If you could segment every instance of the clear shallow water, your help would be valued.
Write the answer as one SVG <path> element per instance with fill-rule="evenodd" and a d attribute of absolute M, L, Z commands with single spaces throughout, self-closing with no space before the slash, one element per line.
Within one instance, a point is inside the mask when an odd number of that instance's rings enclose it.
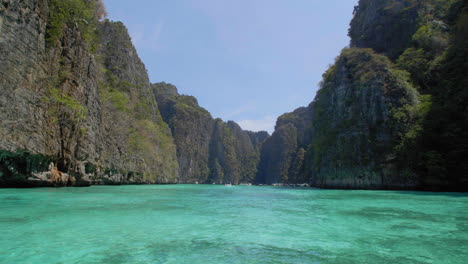
<path fill-rule="evenodd" d="M 468 194 L 446 194 L 411 192 L 345 191 L 243 186 L 228 187 L 205 185 L 166 185 L 162 186 L 99 186 L 87 188 L 35 189 L 0 189 L 0 263 L 246 263 L 437 263 L 468 264 Z"/>

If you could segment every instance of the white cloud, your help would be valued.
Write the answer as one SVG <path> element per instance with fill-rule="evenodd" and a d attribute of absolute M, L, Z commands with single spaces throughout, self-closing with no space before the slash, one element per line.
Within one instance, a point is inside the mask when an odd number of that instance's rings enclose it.
<path fill-rule="evenodd" d="M 274 127 L 276 122 L 276 118 L 272 116 L 265 116 L 264 118 L 255 120 L 241 120 L 236 122 L 245 130 L 256 131 L 266 131 L 272 134 L 274 130 Z"/>
<path fill-rule="evenodd" d="M 164 28 L 164 22 L 162 21 L 160 21 L 154 26 L 152 34 L 149 35 L 148 40 L 148 44 L 151 45 L 152 49 L 156 51 L 158 51 L 162 48 L 161 41 L 161 35 Z"/>
<path fill-rule="evenodd" d="M 162 48 L 161 41 L 161 35 L 164 29 L 164 22 L 160 20 L 155 24 L 148 28 L 148 25 L 138 24 L 128 24 L 127 27 L 133 43 L 137 48 L 137 49 L 142 48 L 149 48 L 154 51 L 158 51 Z"/>
<path fill-rule="evenodd" d="M 255 108 L 253 104 L 246 104 L 248 105 L 243 105 L 223 115 L 224 118 L 226 119 L 230 119 L 234 118 L 239 115 L 245 113 L 254 109 Z"/>
<path fill-rule="evenodd" d="M 136 46 L 143 42 L 142 41 L 145 35 L 145 26 L 142 24 L 128 24 L 127 27 L 133 43 Z"/>

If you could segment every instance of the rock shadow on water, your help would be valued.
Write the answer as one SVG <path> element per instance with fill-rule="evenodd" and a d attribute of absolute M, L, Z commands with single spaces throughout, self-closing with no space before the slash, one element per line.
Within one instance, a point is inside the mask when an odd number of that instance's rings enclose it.
<path fill-rule="evenodd" d="M 253 243 L 245 244 L 233 243 L 223 240 L 217 239 L 210 241 L 203 239 L 194 239 L 187 241 L 169 241 L 150 244 L 144 247 L 132 249 L 127 249 L 123 252 L 114 253 L 110 250 L 106 251 L 100 259 L 99 263 L 119 264 L 122 263 L 152 263 L 156 264 L 171 263 L 226 263 L 226 259 L 230 259 L 229 264 L 260 263 L 333 263 L 333 254 L 321 249 L 311 249 L 303 250 Z"/>
<path fill-rule="evenodd" d="M 358 210 L 347 210 L 341 211 L 341 214 L 358 217 L 363 217 L 369 219 L 388 219 L 390 218 L 395 219 L 416 220 L 420 221 L 439 222 L 443 222 L 443 219 L 440 219 L 437 215 L 419 212 L 407 210 L 392 208 L 370 207 L 365 207 Z"/>
<path fill-rule="evenodd" d="M 421 196 L 424 197 L 431 196 L 435 196 L 439 197 L 441 196 L 459 198 L 468 198 L 468 193 L 464 192 L 442 192 L 424 191 L 392 191 L 395 193 L 405 195 Z"/>

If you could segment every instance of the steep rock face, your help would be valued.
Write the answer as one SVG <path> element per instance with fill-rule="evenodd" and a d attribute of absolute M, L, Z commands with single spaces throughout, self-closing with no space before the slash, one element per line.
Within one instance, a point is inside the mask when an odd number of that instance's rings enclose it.
<path fill-rule="evenodd" d="M 232 121 L 227 122 L 228 132 L 226 133 L 230 133 L 234 139 L 233 145 L 236 154 L 236 158 L 240 165 L 240 174 L 232 176 L 234 180 L 230 181 L 235 184 L 242 183 L 251 183 L 254 179 L 257 173 L 257 168 L 259 160 L 259 153 L 257 147 L 251 139 L 248 132 L 241 129 L 241 127 L 236 123 Z"/>
<path fill-rule="evenodd" d="M 269 184 L 276 183 L 307 183 L 308 181 L 304 172 L 304 160 L 305 150 L 310 143 L 311 139 L 312 119 L 312 105 L 305 107 L 301 107 L 290 113 L 286 113 L 279 117 L 276 124 L 275 131 L 272 136 L 267 139 L 263 144 L 261 151 L 259 170 L 256 181 L 259 183 L 265 183 Z"/>
<path fill-rule="evenodd" d="M 361 0 L 355 10 L 355 14 L 350 26 L 349 35 L 351 38 L 351 47 L 366 48 L 371 48 L 379 53 L 383 53 L 392 58 L 396 58 L 403 52 L 410 42 L 413 35 L 417 28 L 419 11 L 421 7 L 421 1 L 413 0 L 387 0 L 383 1 L 367 0 Z"/>
<path fill-rule="evenodd" d="M 414 2 L 414 6 L 417 10 L 417 19 L 414 20 L 415 15 L 411 8 L 402 10 L 396 9 L 394 14 L 380 12 L 377 17 L 373 18 L 369 9 L 358 9 L 355 18 L 351 24 L 350 34 L 352 38 L 352 44 L 362 47 L 370 47 L 387 55 L 396 62 L 398 67 L 409 72 L 411 76 L 410 80 L 421 95 L 419 103 L 410 110 L 412 122 L 411 128 L 403 137 L 398 147 L 397 156 L 400 166 L 409 168 L 419 179 L 421 188 L 427 190 L 459 190 L 464 191 L 468 190 L 468 180 L 464 177 L 466 170 L 466 136 L 464 132 L 466 128 L 465 104 L 466 98 L 465 65 L 461 62 L 466 60 L 466 36 L 466 19 L 467 0 L 426 0 Z M 386 25 L 389 30 L 377 30 L 381 21 L 389 21 L 395 17 L 400 17 L 402 22 L 412 21 L 408 27 L 409 31 L 399 30 L 390 24 Z M 387 49 L 378 49 L 374 40 L 388 38 L 400 42 L 398 52 L 391 52 Z M 395 0 L 373 1 L 361 0 L 359 6 L 374 5 L 380 5 L 388 9 L 394 6 Z M 361 33 L 369 38 L 363 38 L 361 42 L 357 41 Z M 362 32 L 372 32 L 372 35 L 367 35 Z M 401 32 L 406 32 L 401 38 Z M 362 23 L 367 19 L 368 23 Z M 389 39 L 388 43 L 394 43 Z M 363 25 L 368 26 L 358 28 Z"/>
<path fill-rule="evenodd" d="M 370 49 L 345 49 L 332 67 L 327 72 L 315 99 L 308 107 L 303 107 L 279 117 L 274 134 L 262 144 L 261 157 L 257 179 L 258 183 L 309 183 L 315 187 L 357 189 L 408 189 L 421 187 L 419 179 L 404 166 L 399 166 L 397 158 L 397 148 L 403 137 L 408 131 L 413 121 L 412 110 L 418 101 L 418 93 L 408 82 L 407 73 L 400 70 L 385 56 L 378 55 Z"/>
<path fill-rule="evenodd" d="M 104 173 L 96 173 L 93 179 L 107 183 L 173 183 L 178 181 L 178 169 L 175 146 L 169 128 L 162 118 L 155 100 L 145 67 L 138 56 L 124 25 L 119 22 L 104 21 L 100 26 L 99 31 L 101 38 L 100 48 L 98 52 L 102 61 L 102 73 L 99 91 L 102 104 L 101 119 L 101 136 L 99 144 L 101 148 L 100 155 L 96 162 L 105 169 Z"/>
<path fill-rule="evenodd" d="M 180 179 L 179 177 L 178 182 L 185 183 L 206 182 L 210 175 L 210 171 L 208 166 L 209 156 L 209 147 L 214 126 L 214 121 L 209 112 L 198 105 L 197 100 L 193 97 L 178 94 L 176 87 L 170 84 L 163 83 L 153 84 L 153 90 L 158 102 L 161 113 L 164 119 L 169 125 L 172 131 L 172 135 L 176 144 Z"/>
<path fill-rule="evenodd" d="M 309 153 L 311 168 L 311 183 L 315 186 L 331 188 L 355 188 L 376 189 L 395 188 L 400 189 L 417 187 L 419 183 L 415 177 L 403 169 L 397 168 L 395 160 L 395 148 L 408 128 L 408 114 L 407 109 L 417 103 L 417 93 L 408 83 L 405 73 L 398 70 L 386 57 L 378 55 L 368 49 L 345 49 L 337 60 L 336 64 L 324 75 L 324 81 L 313 103 L 314 111 L 312 135 L 312 143 L 309 149 Z"/>
<path fill-rule="evenodd" d="M 92 182 L 119 183 L 141 183 L 174 182 L 178 172 L 174 146 L 167 126 L 162 120 L 152 95 L 145 69 L 140 65 L 125 29 L 115 32 L 106 29 L 106 23 L 102 27 L 102 45 L 107 47 L 109 38 L 127 49 L 117 54 L 101 50 L 98 62 L 92 50 L 101 45 L 94 26 L 98 24 L 97 17 L 92 15 L 95 7 L 92 1 L 69 1 L 43 0 L 8 1 L 1 1 L 0 31 L 1 73 L 0 85 L 2 89 L 0 96 L 1 119 L 0 134 L 0 185 L 21 187 L 34 186 L 51 186 L 88 185 Z M 119 123 L 122 117 L 115 113 L 115 107 L 129 107 L 131 123 Z M 123 82 L 127 93 L 113 93 L 111 86 L 118 90 Z M 56 14 L 64 10 L 68 12 L 63 16 Z M 128 97 L 128 104 L 119 104 Z M 120 69 L 111 68 L 109 64 L 113 64 Z M 101 58 L 108 64 L 102 65 Z M 148 101 L 138 102 L 146 97 Z M 120 130 L 130 132 L 122 134 Z M 112 136 L 118 133 L 120 138 Z M 112 70 L 105 71 L 106 66 Z"/>
<path fill-rule="evenodd" d="M 247 131 L 248 134 L 250 138 L 253 145 L 259 147 L 259 145 L 265 141 L 270 135 L 265 131 L 261 131 L 257 132 Z"/>
<path fill-rule="evenodd" d="M 0 80 L 1 84 L 0 113 L 0 149 L 13 151 L 19 148 L 28 149 L 34 152 L 40 152 L 47 148 L 48 143 L 42 131 L 45 125 L 45 120 L 43 116 L 45 111 L 41 101 L 41 94 L 46 90 L 35 82 L 45 78 L 46 74 L 41 64 L 45 51 L 45 33 L 47 14 L 47 6 L 40 5 L 38 1 L 31 0 L 20 3 L 16 1 L 0 1 Z"/>
<path fill-rule="evenodd" d="M 19 148 L 28 149 L 34 152 L 43 152 L 47 150 L 47 154 L 51 154 L 53 147 L 48 146 L 48 137 L 42 131 L 45 127 L 45 121 L 44 117 L 45 111 L 40 97 L 46 90 L 41 83 L 45 83 L 46 75 L 43 64 L 45 52 L 45 36 L 47 13 L 47 4 L 32 0 L 23 2 L 2 0 L 0 4 L 0 81 L 1 85 L 0 110 L 0 149 L 13 151 Z"/>
<path fill-rule="evenodd" d="M 468 191 L 468 108 L 467 104 L 468 100 L 468 67 L 467 63 L 468 53 L 468 1 L 452 1 L 453 3 L 446 16 L 446 22 L 450 29 L 449 42 L 445 51 L 431 62 L 431 70 L 426 76 L 428 85 L 424 90 L 430 99 L 428 103 L 422 105 L 427 113 L 422 120 L 415 138 L 407 144 L 403 158 L 405 160 L 409 160 L 409 166 L 420 175 L 423 187 L 430 190 L 443 191 L 443 190 Z M 434 45 L 431 45 L 424 51 L 430 53 Z M 431 34 L 430 39 L 435 36 Z"/>
<path fill-rule="evenodd" d="M 297 130 L 292 124 L 287 124 L 277 128 L 270 138 L 269 138 L 263 143 L 261 153 L 261 158 L 259 166 L 259 170 L 256 181 L 259 183 L 273 184 L 274 183 L 289 183 L 288 173 L 297 147 Z"/>
<path fill-rule="evenodd" d="M 72 185 L 89 185 L 84 173 L 82 159 L 88 152 L 82 143 L 93 138 L 94 133 L 82 133 L 87 129 L 95 127 L 92 123 L 84 123 L 86 106 L 91 110 L 97 108 L 92 99 L 97 97 L 94 88 L 96 84 L 94 76 L 96 68 L 92 57 L 87 51 L 87 45 L 84 41 L 77 26 L 66 27 L 52 47 L 46 47 L 47 24 L 49 17 L 48 1 L 30 1 L 2 1 L 1 37 L 2 53 L 2 77 L 1 82 L 2 91 L 1 100 L 2 116 L 0 148 L 4 154 L 0 162 L 3 166 L 2 185 L 8 186 L 12 180 L 18 186 L 22 180 L 28 186 L 27 174 L 16 174 L 15 165 L 24 155 L 20 152 L 12 158 L 13 152 L 26 150 L 36 156 L 42 156 L 44 160 L 53 159 L 60 170 L 75 175 L 77 179 Z M 37 166 L 26 168 L 23 172 L 40 173 L 49 166 Z M 34 181 L 39 179 L 30 175 Z"/>
<path fill-rule="evenodd" d="M 213 119 L 208 111 L 198 105 L 197 101 L 193 96 L 179 95 L 175 86 L 164 83 L 153 84 L 153 90 L 158 102 L 159 108 L 164 119 L 169 125 L 176 144 L 180 175 L 179 182 L 184 183 L 228 183 L 237 184 L 243 182 L 251 182 L 256 174 L 259 156 L 258 151 L 259 144 L 264 140 L 265 133 L 255 133 L 242 130 L 237 124 L 231 121 L 226 123 L 219 119 Z"/>
<path fill-rule="evenodd" d="M 336 62 L 325 75 L 321 88 L 310 108 L 309 121 L 305 122 L 306 116 L 287 114 L 278 119 L 276 131 L 263 145 L 258 179 L 264 182 L 285 182 L 285 167 L 289 167 L 287 182 L 293 182 L 294 175 L 309 182 L 314 186 L 328 188 L 373 189 L 413 189 L 457 191 L 466 191 L 468 187 L 466 176 L 466 128 L 466 94 L 466 62 L 466 18 L 467 2 L 463 0 L 384 0 L 380 1 L 360 0 L 349 31 L 352 49 L 345 49 Z M 310 129 L 302 137 L 296 121 L 312 124 Z M 295 156 L 290 154 L 294 148 L 293 139 L 287 139 L 297 134 L 297 152 Z"/>

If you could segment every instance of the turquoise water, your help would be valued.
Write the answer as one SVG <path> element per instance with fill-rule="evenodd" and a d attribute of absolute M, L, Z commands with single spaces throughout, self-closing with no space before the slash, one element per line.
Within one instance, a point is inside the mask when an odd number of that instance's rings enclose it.
<path fill-rule="evenodd" d="M 228 187 L 205 185 L 166 185 L 162 186 L 103 186 L 86 188 L 36 189 L 0 189 L 0 263 L 246 263 L 437 263 L 468 264 L 468 195 L 413 192 L 361 191 L 345 191 L 243 186 Z"/>

